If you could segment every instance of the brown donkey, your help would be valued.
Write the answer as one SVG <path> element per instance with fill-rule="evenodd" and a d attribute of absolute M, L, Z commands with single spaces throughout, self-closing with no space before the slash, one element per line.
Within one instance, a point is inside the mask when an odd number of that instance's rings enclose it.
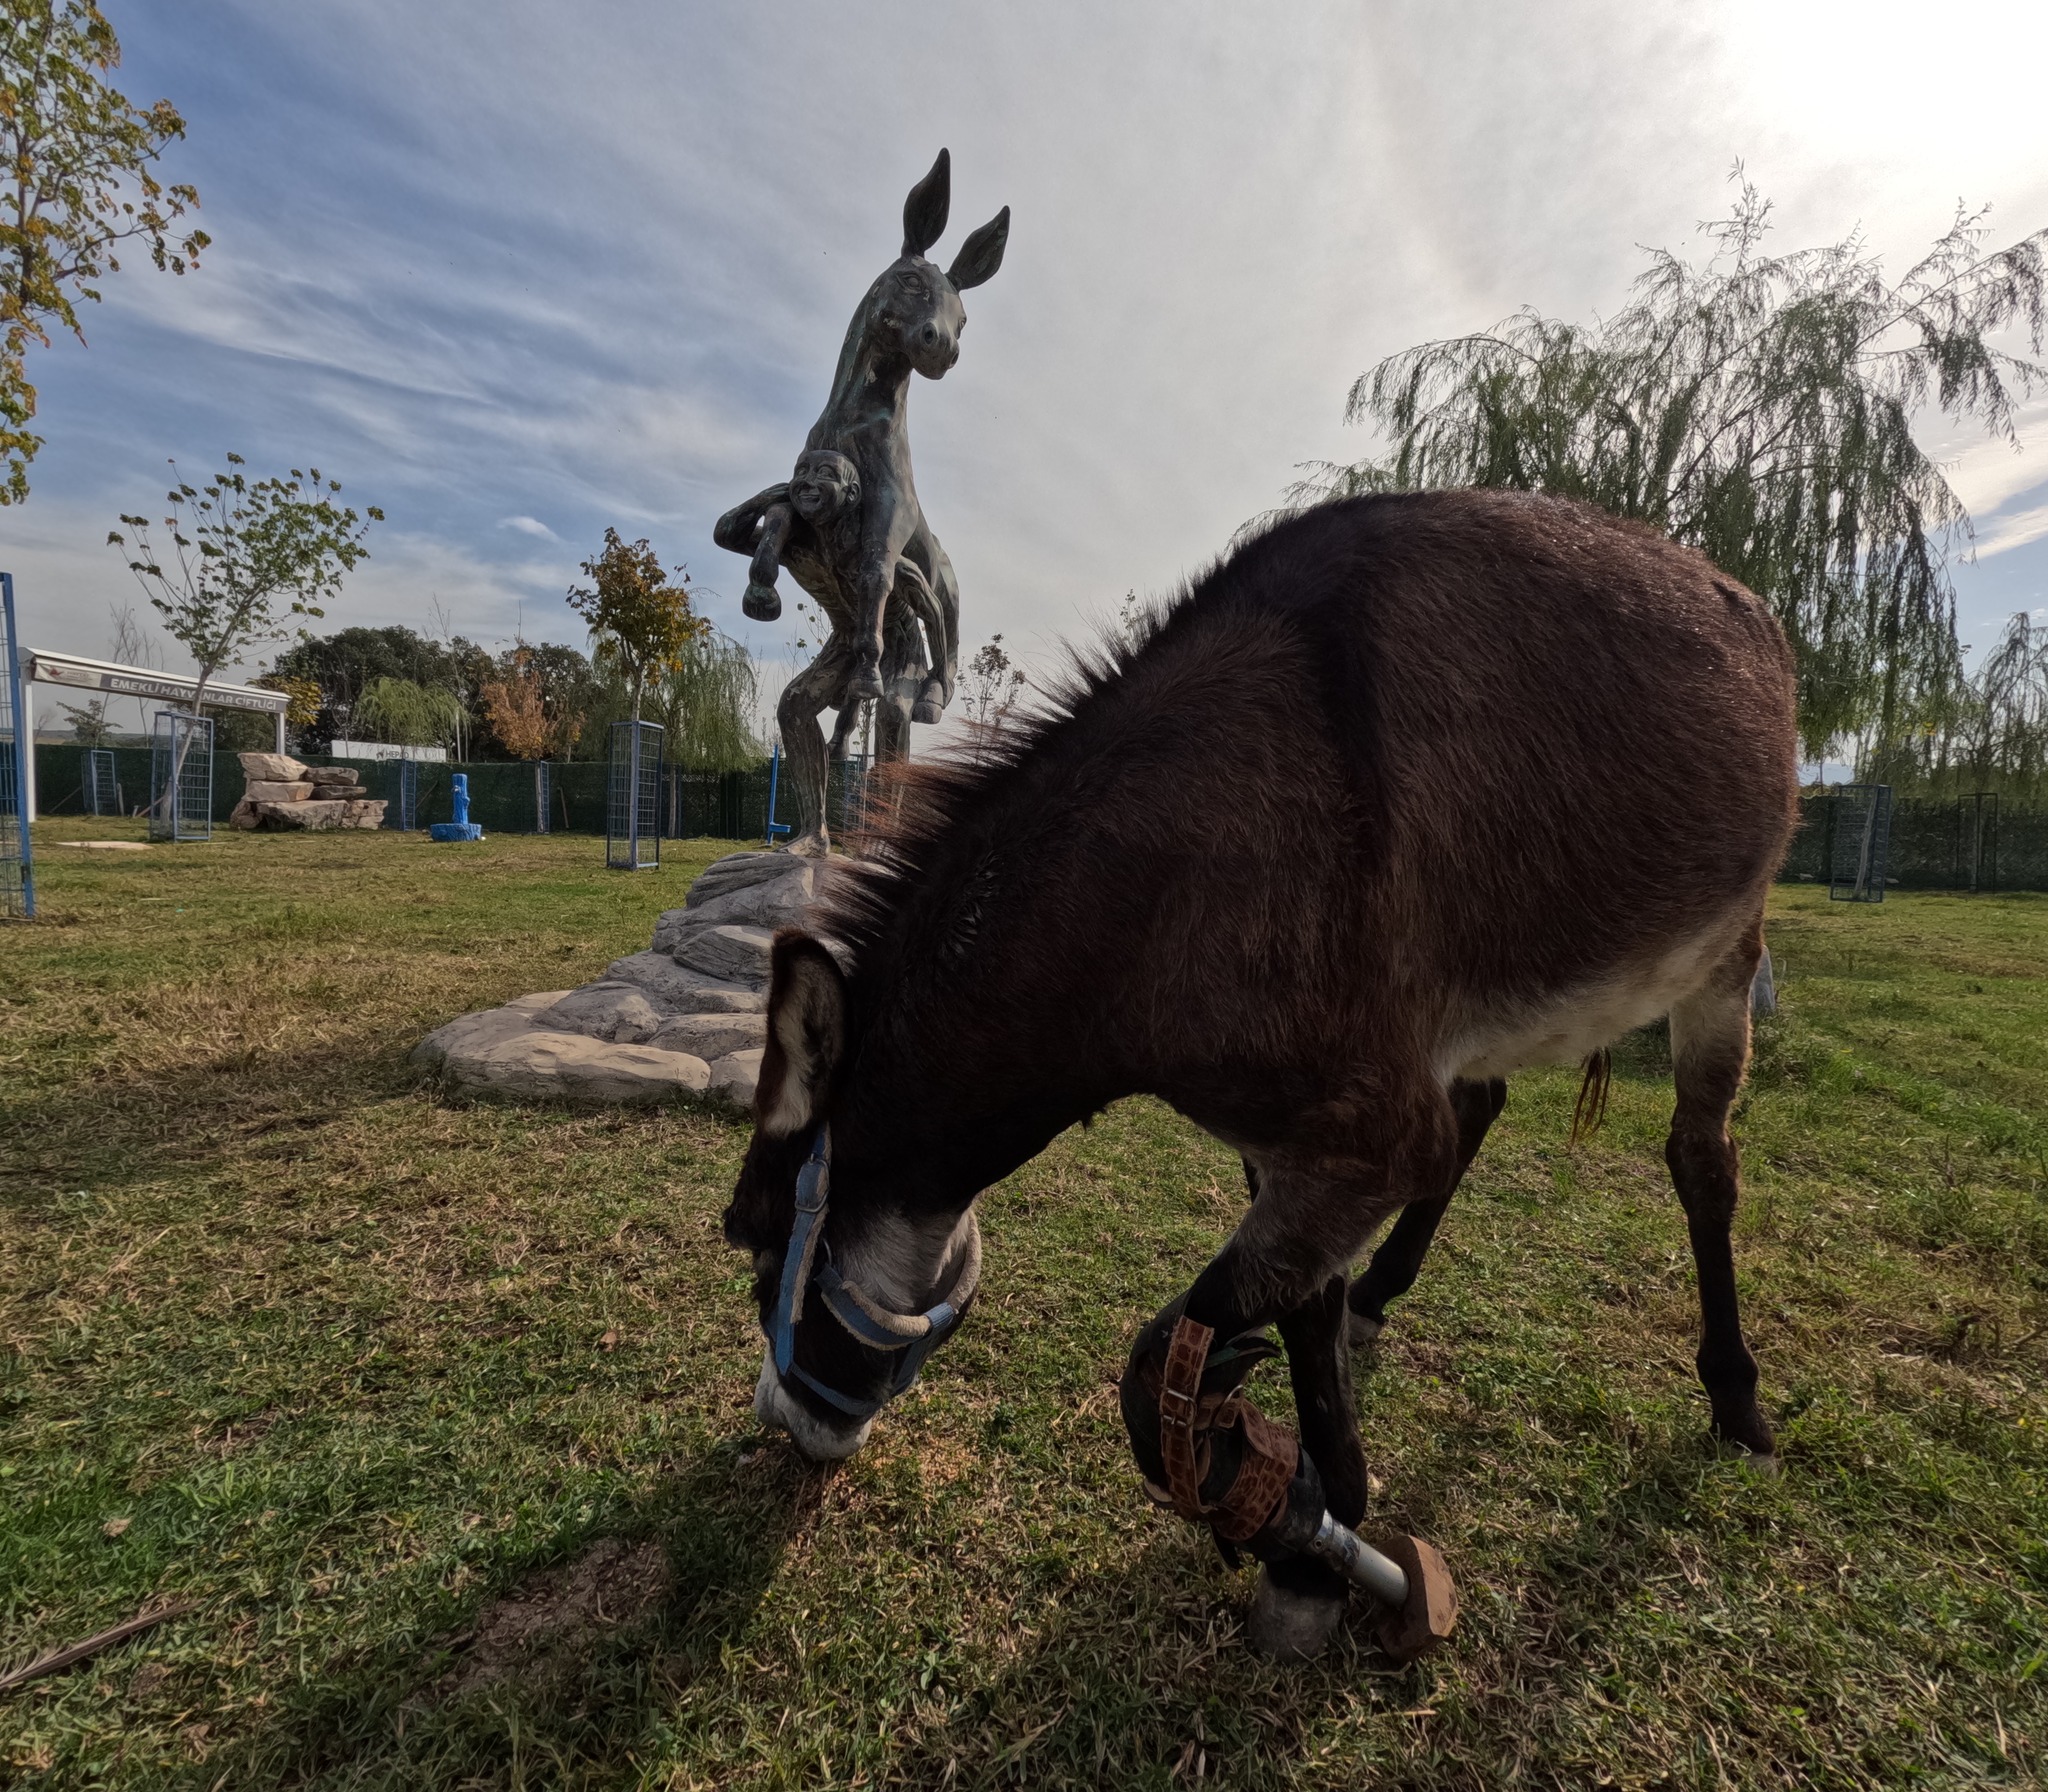
<path fill-rule="evenodd" d="M 1148 1482 L 1264 1561 L 1253 1639 L 1279 1654 L 1312 1652 L 1342 1617 L 1344 1588 L 1285 1521 L 1310 1503 L 1355 1526 L 1367 1494 L 1343 1335 L 1373 1330 L 1414 1276 L 1430 1234 L 1521 1066 L 1583 1063 L 1623 1032 L 1669 1015 L 1677 1101 L 1666 1154 L 1694 1250 L 1703 1318 L 1698 1367 L 1719 1436 L 1762 1459 L 1774 1449 L 1738 1320 L 1730 1230 L 1739 1184 L 1726 1122 L 1745 1070 L 1765 892 L 1789 839 L 1797 787 L 1793 683 L 1786 643 L 1759 599 L 1693 552 L 1573 502 L 1477 490 L 1355 499 L 1314 509 L 1250 541 L 1169 608 L 1141 644 L 1082 674 L 1055 714 L 1009 731 L 971 763 L 909 773 L 897 819 L 808 936 L 778 937 L 754 1136 L 725 1220 L 728 1239 L 753 1254 L 768 1350 L 755 1407 L 816 1458 L 848 1455 L 970 1302 L 981 1263 L 973 1200 L 1072 1124 L 1137 1091 L 1156 1095 L 1243 1155 L 1255 1199 L 1227 1246 L 1139 1337 L 1124 1384 L 1124 1415 Z M 1302 1451 L 1228 1399 L 1276 1322 L 1290 1362 Z M 1347 1269 L 1390 1215 L 1406 1210 L 1347 1298 Z"/>

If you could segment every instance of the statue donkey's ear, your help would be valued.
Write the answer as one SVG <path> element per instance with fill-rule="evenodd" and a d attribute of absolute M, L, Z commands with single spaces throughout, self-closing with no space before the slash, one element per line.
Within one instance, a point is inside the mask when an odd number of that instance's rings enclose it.
<path fill-rule="evenodd" d="M 942 235 L 947 221 L 950 201 L 950 156 L 948 148 L 942 148 L 928 174 L 910 190 L 903 209 L 904 237 L 902 254 L 922 256 Z"/>
<path fill-rule="evenodd" d="M 963 244 L 948 271 L 948 278 L 958 291 L 984 283 L 998 271 L 1004 257 L 1010 216 L 1009 209 L 1006 205 L 994 218 L 971 234 Z"/>

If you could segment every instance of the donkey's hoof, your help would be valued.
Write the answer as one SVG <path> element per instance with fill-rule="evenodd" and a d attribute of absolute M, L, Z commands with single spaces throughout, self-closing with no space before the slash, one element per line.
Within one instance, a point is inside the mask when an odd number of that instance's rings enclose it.
<path fill-rule="evenodd" d="M 848 700 L 857 701 L 882 698 L 885 694 L 883 685 L 878 672 L 873 669 L 858 669 L 850 676 L 846 688 Z"/>
<path fill-rule="evenodd" d="M 911 722 L 928 725 L 939 723 L 942 719 L 941 707 L 935 701 L 920 698 L 913 706 L 911 712 Z"/>
<path fill-rule="evenodd" d="M 1776 1478 L 1781 1472 L 1780 1459 L 1774 1451 L 1758 1451 L 1737 1445 L 1730 1451 L 1736 1458 L 1741 1467 L 1752 1474 L 1765 1479 Z"/>
<path fill-rule="evenodd" d="M 1246 1637 L 1252 1649 L 1275 1662 L 1304 1662 L 1322 1654 L 1346 1616 L 1348 1597 L 1342 1590 L 1329 1594 L 1297 1592 L 1276 1586 L 1267 1570 L 1262 1567 L 1246 1621 Z"/>
<path fill-rule="evenodd" d="M 755 621 L 774 621 L 780 618 L 782 611 L 782 600 L 774 587 L 750 583 L 743 596 L 742 605 L 743 614 Z"/>
<path fill-rule="evenodd" d="M 1376 1341 L 1384 1329 L 1384 1320 L 1370 1316 L 1353 1309 L 1348 1311 L 1347 1334 L 1350 1347 L 1354 1349 L 1362 1348 Z"/>

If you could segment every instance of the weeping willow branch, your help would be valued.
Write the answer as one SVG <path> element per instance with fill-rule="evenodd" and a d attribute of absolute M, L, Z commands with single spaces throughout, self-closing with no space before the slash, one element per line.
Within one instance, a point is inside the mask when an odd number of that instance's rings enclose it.
<path fill-rule="evenodd" d="M 2048 314 L 2047 230 L 1987 254 L 1984 212 L 1960 212 L 1934 248 L 1894 284 L 1860 238 L 1776 257 L 1761 252 L 1771 207 L 1737 169 L 1739 197 L 1730 217 L 1706 227 L 1716 251 L 1701 267 L 1659 250 L 1615 317 L 1586 327 L 1523 311 L 1490 331 L 1419 345 L 1380 362 L 1351 386 L 1345 417 L 1380 430 L 1388 451 L 1352 465 L 1312 464 L 1289 494 L 1290 508 L 1361 493 L 1482 484 L 1568 495 L 1652 524 L 1703 551 L 1769 600 L 1792 641 L 1799 668 L 1802 734 L 1812 756 L 1849 737 L 1897 743 L 1952 707 L 1963 689 L 1948 560 L 1972 542 L 1969 514 L 1937 464 L 1914 441 L 1913 422 L 1929 408 L 2015 444 L 2015 404 L 2048 382 L 2040 357 Z M 2000 345 L 2006 331 L 2025 343 L 2025 354 Z"/>

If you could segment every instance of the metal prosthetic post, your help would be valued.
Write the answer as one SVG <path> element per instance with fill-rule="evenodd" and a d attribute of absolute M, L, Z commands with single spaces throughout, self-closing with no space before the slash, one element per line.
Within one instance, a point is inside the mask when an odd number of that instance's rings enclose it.
<path fill-rule="evenodd" d="M 1151 1498 L 1212 1529 L 1228 1560 L 1241 1548 L 1268 1564 L 1307 1554 L 1326 1565 L 1387 1609 L 1378 1638 L 1389 1654 L 1405 1661 L 1438 1646 L 1451 1635 L 1459 1611 L 1455 1588 L 1441 1554 L 1418 1537 L 1388 1539 L 1384 1551 L 1367 1542 L 1328 1511 L 1318 1471 L 1291 1433 L 1267 1420 L 1238 1391 L 1244 1375 L 1273 1348 L 1260 1336 L 1235 1340 L 1211 1355 L 1209 1329 L 1169 1311 L 1137 1343 L 1120 1390 L 1126 1425 Z M 1157 1354 L 1162 1326 L 1171 1315 L 1164 1359 Z"/>

